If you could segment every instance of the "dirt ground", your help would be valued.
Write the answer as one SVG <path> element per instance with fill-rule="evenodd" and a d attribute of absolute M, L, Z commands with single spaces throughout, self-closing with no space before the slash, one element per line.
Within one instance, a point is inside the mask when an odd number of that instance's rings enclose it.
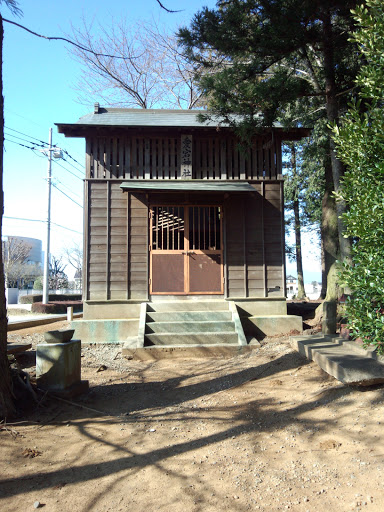
<path fill-rule="evenodd" d="M 384 511 L 384 387 L 355 388 L 342 385 L 293 351 L 286 337 L 265 339 L 261 347 L 249 354 L 228 359 L 192 359 L 139 362 L 122 358 L 119 346 L 83 347 L 82 378 L 90 380 L 90 391 L 69 403 L 47 397 L 29 413 L 0 429 L 0 508 L 2 512 L 33 511 L 35 503 L 48 512 L 119 511 L 149 512 L 156 511 L 188 512 L 249 511 Z M 10 340 L 40 341 L 43 331 L 63 327 L 64 323 L 10 333 Z M 34 350 L 17 359 L 34 376 Z"/>

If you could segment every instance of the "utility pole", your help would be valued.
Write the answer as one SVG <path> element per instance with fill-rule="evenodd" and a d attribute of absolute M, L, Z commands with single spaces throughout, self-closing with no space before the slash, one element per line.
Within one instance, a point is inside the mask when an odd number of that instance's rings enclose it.
<path fill-rule="evenodd" d="M 48 197 L 47 222 L 46 243 L 45 247 L 44 264 L 43 292 L 43 298 L 42 300 L 43 304 L 48 304 L 49 298 L 49 266 L 50 260 L 49 256 L 50 250 L 50 238 L 51 216 L 51 177 L 52 155 L 52 128 L 50 128 L 49 133 L 48 163 L 48 173 L 47 177 Z"/>

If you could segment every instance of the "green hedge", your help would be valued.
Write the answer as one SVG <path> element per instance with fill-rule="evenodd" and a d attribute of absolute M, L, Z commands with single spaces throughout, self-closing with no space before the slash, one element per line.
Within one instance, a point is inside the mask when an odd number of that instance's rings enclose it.
<path fill-rule="evenodd" d="M 82 294 L 49 294 L 49 302 L 77 301 L 82 301 Z M 19 303 L 24 304 L 42 303 L 42 294 L 34 294 L 32 295 L 24 295 L 19 298 Z"/>
<path fill-rule="evenodd" d="M 67 314 L 67 307 L 73 307 L 74 313 L 82 312 L 83 307 L 82 302 L 78 301 L 68 301 L 64 302 L 61 301 L 57 302 L 51 302 L 47 304 L 44 304 L 40 302 L 33 302 L 31 310 L 33 313 L 50 314 Z"/>

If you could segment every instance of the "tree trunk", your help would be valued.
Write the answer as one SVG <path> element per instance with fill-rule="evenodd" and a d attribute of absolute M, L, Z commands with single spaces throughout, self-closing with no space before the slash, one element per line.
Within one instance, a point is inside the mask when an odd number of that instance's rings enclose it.
<path fill-rule="evenodd" d="M 295 238 L 296 260 L 297 271 L 298 281 L 298 286 L 297 299 L 302 299 L 306 298 L 304 283 L 303 272 L 302 256 L 301 235 L 301 229 L 299 205 L 298 195 L 295 191 L 295 196 L 293 202 L 294 222 Z M 291 164 L 292 172 L 295 179 L 297 174 L 296 161 L 296 149 L 294 144 L 292 144 L 291 149 Z"/>
<path fill-rule="evenodd" d="M 337 260 L 339 256 L 338 220 L 337 216 L 336 203 L 333 193 L 332 178 L 332 171 L 330 162 L 325 162 L 325 174 L 326 188 L 322 202 L 322 213 L 321 232 L 322 244 L 324 252 L 324 269 L 326 285 L 326 289 L 325 300 L 330 301 L 335 301 L 338 297 L 337 274 Z M 322 295 L 324 286 L 322 282 Z"/>
<path fill-rule="evenodd" d="M 8 417 L 14 411 L 9 364 L 7 356 L 7 321 L 6 308 L 5 289 L 2 251 L 0 251 L 0 416 Z M 4 107 L 2 82 L 2 60 L 3 38 L 3 21 L 0 13 L 0 103 L 0 117 L 1 132 L 0 137 L 1 141 L 0 156 L 0 240 L 2 236 L 2 221 L 4 204 L 3 197 L 3 157 L 4 135 Z"/>
<path fill-rule="evenodd" d="M 321 228 L 321 224 L 320 226 L 320 230 L 321 262 L 321 286 L 320 299 L 324 299 L 327 294 L 327 274 L 325 266 L 325 256 L 324 245 L 323 234 Z"/>
<path fill-rule="evenodd" d="M 331 15 L 329 11 L 324 15 L 323 22 L 324 48 L 323 52 L 324 56 L 324 68 L 326 92 L 326 105 L 327 119 L 331 125 L 338 122 L 339 116 L 339 109 L 338 105 L 334 63 L 334 44 Z M 342 262 L 351 262 L 351 242 L 349 238 L 344 238 L 343 234 L 345 230 L 345 228 L 342 216 L 346 209 L 344 201 L 337 201 L 335 205 L 337 216 L 338 236 L 340 252 L 340 258 Z M 337 158 L 333 139 L 330 134 L 329 144 L 334 192 L 339 193 L 341 179 L 344 173 L 344 168 L 342 162 Z"/>

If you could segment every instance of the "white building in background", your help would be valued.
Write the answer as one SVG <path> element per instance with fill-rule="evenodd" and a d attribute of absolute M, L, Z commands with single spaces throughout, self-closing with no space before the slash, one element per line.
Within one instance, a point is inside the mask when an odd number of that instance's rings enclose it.
<path fill-rule="evenodd" d="M 2 237 L 3 242 L 7 242 L 9 239 L 13 239 L 19 242 L 23 242 L 31 247 L 27 262 L 30 264 L 34 264 L 38 265 L 42 267 L 43 265 L 43 260 L 42 241 L 39 239 L 21 236 L 6 235 Z"/>
<path fill-rule="evenodd" d="M 313 283 L 305 283 L 304 285 L 306 296 L 311 300 L 316 300 L 319 298 L 321 291 L 321 284 L 316 281 L 311 282 Z M 297 277 L 291 275 L 287 275 L 286 279 L 287 299 L 291 299 L 297 295 L 298 289 L 298 284 Z"/>

